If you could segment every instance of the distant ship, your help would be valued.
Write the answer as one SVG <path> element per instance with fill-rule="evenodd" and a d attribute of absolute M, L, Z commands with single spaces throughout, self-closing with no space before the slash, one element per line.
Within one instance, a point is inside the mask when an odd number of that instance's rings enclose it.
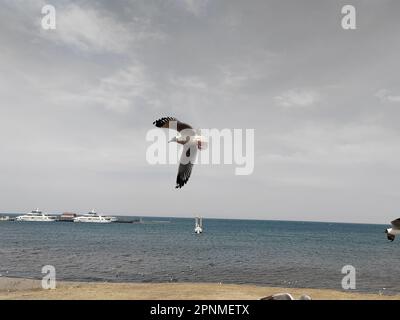
<path fill-rule="evenodd" d="M 31 212 L 24 215 L 18 216 L 17 216 L 15 220 L 18 221 L 23 221 L 42 222 L 52 222 L 56 221 L 56 217 L 44 213 L 38 209 L 34 210 L 31 211 Z"/>
<path fill-rule="evenodd" d="M 73 218 L 73 222 L 92 223 L 106 223 L 117 222 L 118 219 L 116 217 L 110 216 L 106 216 L 98 215 L 95 210 L 93 210 L 88 213 L 82 216 L 80 216 Z"/>
<path fill-rule="evenodd" d="M 77 217 L 77 214 L 69 212 L 65 212 L 59 217 L 58 221 L 61 222 L 72 222 L 75 220 L 73 219 Z"/>
<path fill-rule="evenodd" d="M 10 217 L 8 216 L 0 216 L 0 222 L 3 221 L 10 221 Z"/>
<path fill-rule="evenodd" d="M 202 217 L 196 217 L 195 220 L 195 227 L 194 232 L 197 234 L 199 234 L 203 232 Z"/>

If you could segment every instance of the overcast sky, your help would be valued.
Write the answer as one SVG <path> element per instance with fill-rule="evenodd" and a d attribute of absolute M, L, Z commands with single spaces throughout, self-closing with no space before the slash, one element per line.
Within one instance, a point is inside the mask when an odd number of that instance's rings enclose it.
<path fill-rule="evenodd" d="M 200 214 L 206 217 L 365 222 L 387 223 L 400 215 L 400 43 L 399 0 L 351 0 L 357 11 L 357 30 L 343 30 L 341 26 L 341 7 L 349 1 L 314 0 L 270 1 L 200 0 L 84 1 L 0 0 L 0 147 L 0 212 L 23 212 L 38 207 L 47 212 L 85 212 L 93 208 L 108 214 L 148 216 L 192 216 Z M 255 174 L 236 177 L 234 165 L 195 165 L 189 184 L 180 190 L 174 189 L 177 165 L 150 166 L 146 161 L 146 134 L 155 119 L 163 116 L 174 116 L 199 128 L 255 128 Z M 49 2 L 57 9 L 57 30 L 41 29 L 41 7 Z"/>

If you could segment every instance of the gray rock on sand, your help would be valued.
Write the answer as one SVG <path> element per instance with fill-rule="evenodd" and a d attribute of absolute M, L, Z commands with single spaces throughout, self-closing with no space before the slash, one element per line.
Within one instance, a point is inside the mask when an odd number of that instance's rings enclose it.
<path fill-rule="evenodd" d="M 287 293 L 280 293 L 276 294 L 261 298 L 260 300 L 295 300 L 293 296 L 291 294 Z M 306 295 L 302 295 L 299 299 L 300 300 L 312 300 L 310 296 Z"/>

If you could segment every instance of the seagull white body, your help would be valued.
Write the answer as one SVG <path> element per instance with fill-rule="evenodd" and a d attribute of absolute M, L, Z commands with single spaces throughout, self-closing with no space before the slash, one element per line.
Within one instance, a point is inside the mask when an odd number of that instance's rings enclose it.
<path fill-rule="evenodd" d="M 176 188 L 180 188 L 185 185 L 188 181 L 190 177 L 193 165 L 196 159 L 197 154 L 197 150 L 201 150 L 207 147 L 207 143 L 204 137 L 198 135 L 194 129 L 189 125 L 185 123 L 181 122 L 175 118 L 171 117 L 165 117 L 160 119 L 153 122 L 156 127 L 176 130 L 180 133 L 168 142 L 175 142 L 184 146 L 180 160 L 176 182 Z"/>
<path fill-rule="evenodd" d="M 183 145 L 187 143 L 194 144 L 196 144 L 201 151 L 202 147 L 203 149 L 206 142 L 204 137 L 199 135 L 196 135 L 192 136 L 177 136 L 175 137 L 171 140 L 168 142 L 175 142 L 179 144 Z"/>

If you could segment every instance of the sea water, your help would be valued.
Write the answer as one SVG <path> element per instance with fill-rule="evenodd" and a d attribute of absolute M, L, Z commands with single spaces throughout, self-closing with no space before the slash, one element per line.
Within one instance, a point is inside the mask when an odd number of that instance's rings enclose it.
<path fill-rule="evenodd" d="M 165 218 L 144 218 L 141 224 L 103 224 L 52 222 L 0 222 L 0 275 L 9 277 L 42 278 L 42 267 L 49 264 L 55 267 L 57 280 L 127 282 L 203 282 L 253 284 L 269 286 L 342 289 L 343 267 L 350 264 L 356 270 L 356 291 L 390 294 L 400 293 L 400 238 L 392 242 L 387 241 L 384 231 L 387 226 L 362 224 L 210 219 L 204 219 L 204 234 L 194 235 L 194 219 Z"/>

